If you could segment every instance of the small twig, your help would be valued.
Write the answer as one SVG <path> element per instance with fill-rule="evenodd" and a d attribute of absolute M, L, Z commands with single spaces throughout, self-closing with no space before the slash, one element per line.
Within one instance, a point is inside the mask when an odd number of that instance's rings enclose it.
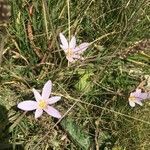
<path fill-rule="evenodd" d="M 3 53 L 4 45 L 6 38 L 4 37 L 3 36 L 0 44 L 0 67 L 2 62 L 2 57 Z"/>
<path fill-rule="evenodd" d="M 77 101 L 75 102 L 74 103 L 65 113 L 62 117 L 62 118 L 59 119 L 51 129 L 54 129 L 60 122 L 72 109 L 77 103 Z M 41 138 L 35 146 L 34 146 L 32 150 L 36 150 L 36 147 L 48 136 L 51 131 L 48 131 L 42 138 L 42 140 Z"/>
<path fill-rule="evenodd" d="M 26 114 L 28 112 L 25 111 L 21 116 L 17 118 L 17 119 L 9 128 L 9 132 L 12 132 L 13 130 L 17 125 L 20 121 L 21 119 L 22 121 L 22 119 Z"/>
<path fill-rule="evenodd" d="M 46 4 L 45 0 L 42 0 L 43 13 L 45 26 L 46 34 L 48 40 L 48 26 L 47 24 L 48 20 L 47 22 L 46 11 Z"/>
<path fill-rule="evenodd" d="M 110 35 L 116 34 L 120 32 L 116 32 L 114 31 L 112 32 L 111 32 L 101 36 L 90 43 L 90 45 L 94 44 L 95 42 L 99 41 L 104 38 Z"/>
<path fill-rule="evenodd" d="M 40 48 L 36 47 L 35 43 L 34 42 L 33 33 L 31 23 L 29 20 L 27 27 L 28 36 L 29 40 L 30 43 L 32 48 L 36 54 L 41 60 L 43 56 L 42 55 L 40 51 Z"/>

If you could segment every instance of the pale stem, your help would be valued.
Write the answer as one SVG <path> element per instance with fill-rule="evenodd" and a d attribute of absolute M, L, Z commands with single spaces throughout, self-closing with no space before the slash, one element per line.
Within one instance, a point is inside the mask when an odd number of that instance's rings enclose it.
<path fill-rule="evenodd" d="M 67 4 L 68 16 L 68 32 L 69 42 L 70 40 L 70 0 L 67 0 Z"/>
<path fill-rule="evenodd" d="M 96 42 L 110 35 L 112 35 L 120 32 L 116 32 L 114 31 L 109 33 L 108 33 L 104 35 L 103 35 L 100 37 L 91 42 L 90 45 L 91 45 Z"/>

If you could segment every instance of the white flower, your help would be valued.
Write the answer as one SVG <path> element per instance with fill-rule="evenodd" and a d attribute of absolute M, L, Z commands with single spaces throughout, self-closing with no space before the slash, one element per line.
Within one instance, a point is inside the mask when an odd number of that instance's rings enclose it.
<path fill-rule="evenodd" d="M 64 35 L 61 33 L 59 34 L 61 42 L 61 43 L 60 47 L 64 50 L 66 57 L 69 62 L 74 62 L 78 60 L 83 60 L 84 58 L 80 55 L 88 48 L 89 44 L 90 43 L 83 43 L 78 46 L 76 46 L 76 40 L 75 36 L 72 37 L 70 42 L 68 42 Z"/>
<path fill-rule="evenodd" d="M 36 110 L 35 113 L 35 118 L 36 118 L 40 117 L 43 113 L 43 110 L 49 114 L 50 115 L 57 118 L 61 118 L 61 115 L 60 114 L 54 107 L 50 106 L 50 105 L 55 103 L 61 99 L 61 97 L 59 96 L 54 96 L 50 98 L 49 97 L 51 93 L 52 85 L 51 81 L 50 80 L 46 82 L 44 86 L 42 91 L 42 95 L 40 95 L 38 91 L 34 89 L 33 90 L 34 96 L 36 101 L 30 100 L 25 101 L 21 102 L 17 105 L 18 108 L 23 110 L 25 111 L 29 111 Z"/>
<path fill-rule="evenodd" d="M 136 91 L 135 92 L 131 92 L 129 98 L 129 104 L 131 107 L 135 107 L 135 103 L 139 104 L 141 107 L 143 105 L 141 101 L 146 99 L 150 98 L 150 93 L 144 92 L 142 93 L 141 89 L 136 89 Z"/>

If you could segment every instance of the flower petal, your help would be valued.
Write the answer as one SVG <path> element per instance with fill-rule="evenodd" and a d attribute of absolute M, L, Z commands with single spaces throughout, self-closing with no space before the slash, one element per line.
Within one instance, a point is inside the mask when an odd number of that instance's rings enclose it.
<path fill-rule="evenodd" d="M 131 92 L 129 97 L 135 97 L 135 93 L 134 95 L 135 92 Z"/>
<path fill-rule="evenodd" d="M 40 117 L 43 113 L 43 110 L 41 109 L 36 109 L 35 113 L 35 117 L 36 119 Z"/>
<path fill-rule="evenodd" d="M 74 54 L 73 57 L 75 59 L 81 59 L 81 56 L 78 54 Z"/>
<path fill-rule="evenodd" d="M 142 92 L 141 89 L 136 89 L 136 91 L 131 93 L 132 95 L 136 97 L 136 99 L 140 101 L 143 100 L 148 99 L 149 95 L 149 93 L 147 92 Z"/>
<path fill-rule="evenodd" d="M 62 98 L 59 96 L 54 96 L 48 99 L 48 104 L 53 104 L 60 100 Z"/>
<path fill-rule="evenodd" d="M 46 82 L 43 88 L 42 93 L 42 99 L 46 99 L 44 100 L 48 99 L 51 93 L 52 86 L 52 82 L 50 80 Z"/>
<path fill-rule="evenodd" d="M 140 97 L 141 91 L 141 89 L 137 89 L 135 90 L 137 91 L 133 92 L 135 97 Z"/>
<path fill-rule="evenodd" d="M 34 94 L 34 96 L 37 102 L 42 99 L 41 95 L 39 93 L 36 89 L 33 88 L 32 90 Z"/>
<path fill-rule="evenodd" d="M 67 51 L 66 47 L 65 47 L 62 45 L 59 46 L 64 50 L 65 54 Z"/>
<path fill-rule="evenodd" d="M 64 49 L 68 49 L 68 42 L 64 35 L 61 33 L 60 32 L 59 36 L 62 44 L 64 48 Z"/>
<path fill-rule="evenodd" d="M 76 61 L 72 58 L 74 57 L 68 56 L 66 56 L 67 60 L 72 63 Z"/>
<path fill-rule="evenodd" d="M 38 104 L 37 103 L 36 101 L 28 100 L 26 101 L 21 102 L 16 106 L 20 109 L 26 111 L 31 111 L 36 109 Z"/>
<path fill-rule="evenodd" d="M 131 101 L 129 101 L 129 105 L 132 107 L 135 107 L 135 102 Z"/>
<path fill-rule="evenodd" d="M 142 102 L 137 100 L 137 101 L 134 102 L 138 104 L 141 106 L 143 105 Z"/>
<path fill-rule="evenodd" d="M 74 52 L 80 54 L 82 53 L 88 48 L 89 44 L 90 43 L 83 43 L 81 44 L 74 49 Z"/>
<path fill-rule="evenodd" d="M 52 106 L 48 106 L 46 107 L 48 108 L 43 110 L 48 113 L 50 115 L 56 118 L 61 118 L 61 114 L 58 112 L 60 111 L 58 111 L 54 108 Z"/>
<path fill-rule="evenodd" d="M 76 39 L 74 35 L 71 39 L 70 44 L 69 42 L 69 47 L 70 49 L 74 49 L 76 45 Z"/>
<path fill-rule="evenodd" d="M 145 92 L 146 93 L 141 93 L 139 96 L 141 100 L 143 100 L 148 99 L 149 95 L 149 94 Z"/>

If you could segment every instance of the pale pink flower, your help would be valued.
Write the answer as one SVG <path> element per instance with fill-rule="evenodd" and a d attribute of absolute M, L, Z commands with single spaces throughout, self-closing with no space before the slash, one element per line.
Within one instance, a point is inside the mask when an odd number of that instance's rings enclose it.
<path fill-rule="evenodd" d="M 67 40 L 63 34 L 61 32 L 59 35 L 60 37 L 61 43 L 60 47 L 64 50 L 66 57 L 69 62 L 74 62 L 78 60 L 82 60 L 85 59 L 81 56 L 84 51 L 88 48 L 89 44 L 90 43 L 83 43 L 78 46 L 76 46 L 76 39 L 74 35 L 69 42 Z"/>
<path fill-rule="evenodd" d="M 131 107 L 135 107 L 135 103 L 140 105 L 141 107 L 143 105 L 141 101 L 145 100 L 146 99 L 150 98 L 150 93 L 148 92 L 142 92 L 141 89 L 136 89 L 136 91 L 135 92 L 131 92 L 129 98 L 129 104 Z"/>
<path fill-rule="evenodd" d="M 57 118 L 61 118 L 61 115 L 60 114 L 54 107 L 50 106 L 50 105 L 55 103 L 61 99 L 61 98 L 62 97 L 58 96 L 49 97 L 51 93 L 52 85 L 51 81 L 50 80 L 46 82 L 43 88 L 41 96 L 38 91 L 33 88 L 33 90 L 34 96 L 36 101 L 31 100 L 27 100 L 19 103 L 17 106 L 19 109 L 26 111 L 29 111 L 36 110 L 35 113 L 35 118 L 36 118 L 40 117 L 43 113 L 43 110 L 49 114 L 50 115 Z"/>

